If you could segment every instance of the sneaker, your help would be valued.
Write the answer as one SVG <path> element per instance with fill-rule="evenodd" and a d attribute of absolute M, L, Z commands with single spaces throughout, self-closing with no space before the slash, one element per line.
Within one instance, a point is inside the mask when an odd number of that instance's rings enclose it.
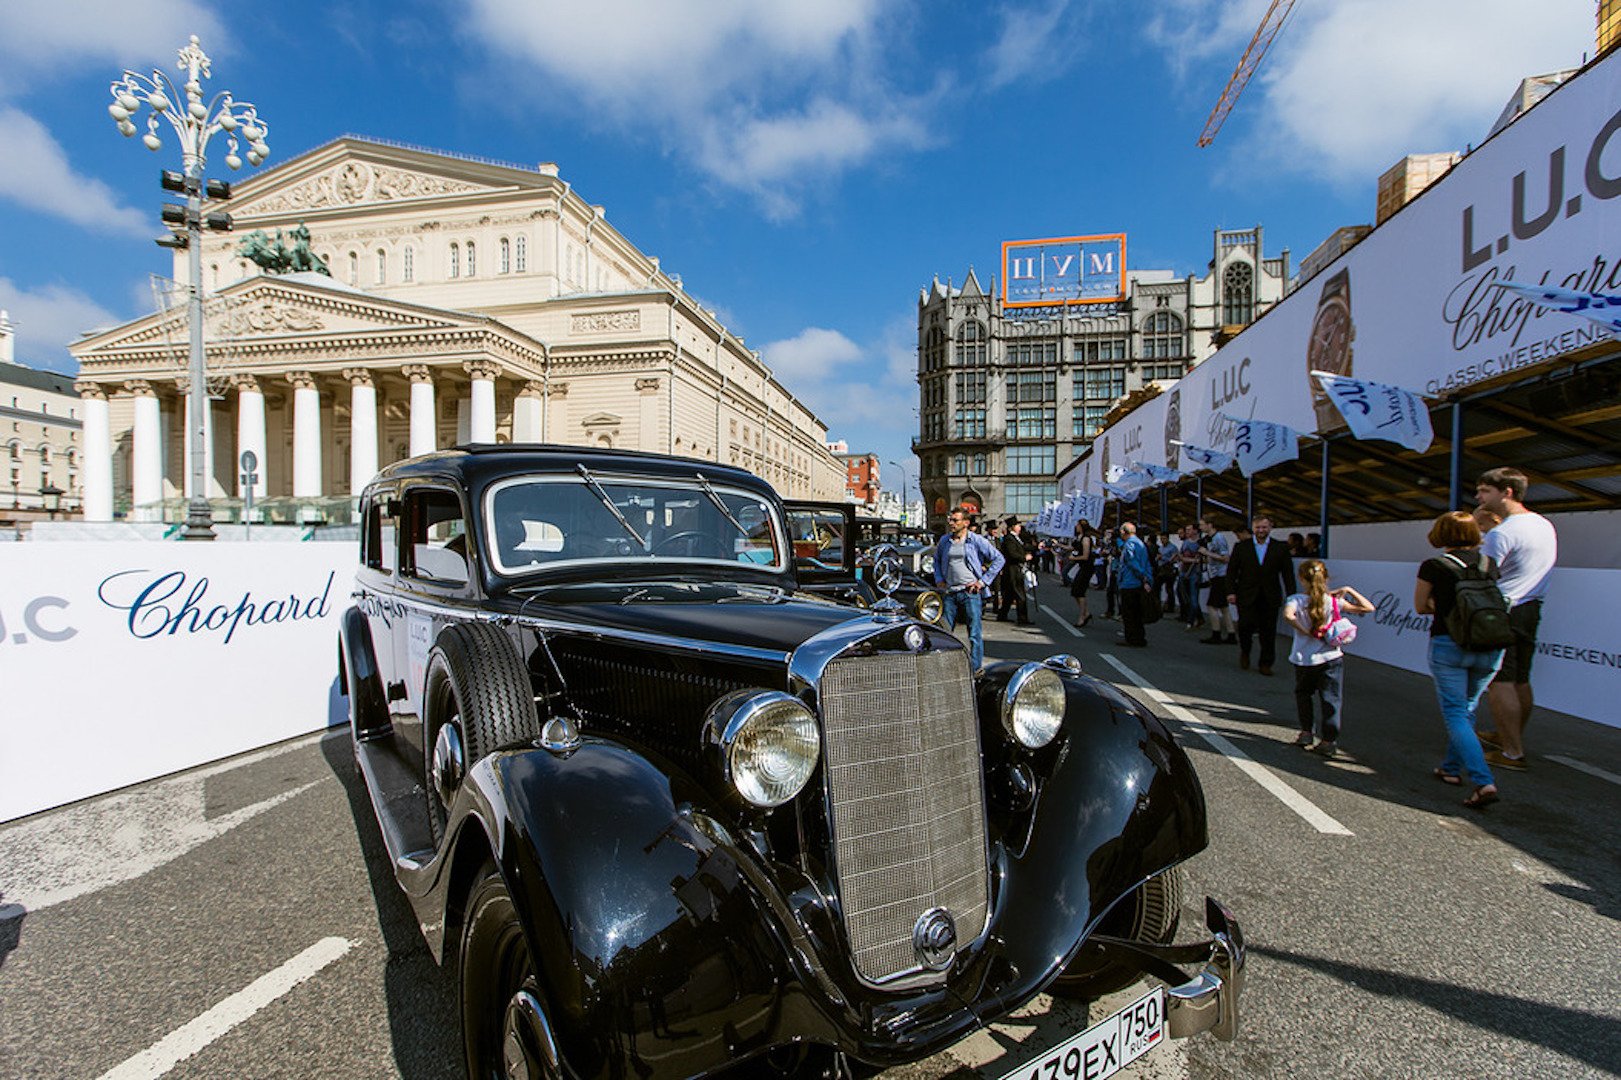
<path fill-rule="evenodd" d="M 1294 741 L 1294 745 L 1303 748 L 1307 748 L 1311 746 L 1314 740 L 1313 734 L 1308 731 L 1303 731 L 1299 733 Z"/>
<path fill-rule="evenodd" d="M 1497 748 L 1485 752 L 1484 756 L 1487 763 L 1494 767 L 1508 769 L 1514 771 L 1524 771 L 1528 770 L 1528 764 L 1524 757 L 1510 757 Z"/>
<path fill-rule="evenodd" d="M 1318 741 L 1309 748 L 1309 752 L 1319 755 L 1326 759 L 1330 759 L 1335 757 L 1337 753 L 1337 743 L 1332 741 Z"/>

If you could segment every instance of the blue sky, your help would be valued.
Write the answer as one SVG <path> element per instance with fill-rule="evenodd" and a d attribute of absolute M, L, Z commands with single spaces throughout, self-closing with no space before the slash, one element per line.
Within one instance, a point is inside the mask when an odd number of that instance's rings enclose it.
<path fill-rule="evenodd" d="M 1480 141 L 1522 76 L 1577 65 L 1593 48 L 1593 0 L 1298 0 L 1294 14 L 1212 149 L 1195 146 L 1205 118 L 1266 7 L 1266 0 L 1036 0 L 1008 4 L 810 0 L 500 0 L 229 4 L 197 0 L 58 0 L 0 4 L 0 303 L 19 324 L 19 360 L 70 371 L 65 344 L 82 332 L 150 310 L 148 274 L 167 272 L 167 254 L 156 247 L 157 169 L 179 167 L 172 144 L 156 155 L 117 134 L 106 112 L 109 82 L 124 68 L 172 67 L 176 49 L 195 32 L 215 64 L 210 84 L 258 104 L 270 127 L 271 165 L 348 132 L 524 163 L 556 161 L 565 179 L 749 341 L 840 438 L 904 465 L 916 485 L 915 307 L 919 288 L 976 267 L 988 286 L 1003 239 L 1126 231 L 1130 266 L 1203 273 L 1213 229 L 1264 225 L 1269 255 L 1289 247 L 1296 262 L 1338 225 L 1372 221 L 1376 176 L 1404 153 L 1456 149 Z"/>

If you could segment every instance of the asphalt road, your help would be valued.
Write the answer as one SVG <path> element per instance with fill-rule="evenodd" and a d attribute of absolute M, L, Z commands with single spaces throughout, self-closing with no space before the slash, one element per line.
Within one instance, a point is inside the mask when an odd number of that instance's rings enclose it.
<path fill-rule="evenodd" d="M 1344 760 L 1328 763 L 1294 748 L 1289 669 L 1270 679 L 1237 671 L 1235 649 L 1201 646 L 1170 619 L 1149 629 L 1150 649 L 1117 648 L 1113 624 L 1096 617 L 1082 638 L 1044 612 L 1032 628 L 990 623 L 987 649 L 994 658 L 1038 658 L 1063 649 L 1170 718 L 1198 768 L 1211 812 L 1211 848 L 1190 862 L 1185 934 L 1200 924 L 1198 901 L 1209 892 L 1236 910 L 1252 948 L 1240 1038 L 1224 1045 L 1204 1036 L 1157 1051 L 1123 1075 L 1166 1077 L 1583 1077 L 1621 1073 L 1621 845 L 1621 731 L 1541 712 L 1530 727 L 1531 771 L 1499 777 L 1504 800 L 1481 815 L 1461 808 L 1462 792 L 1430 779 L 1442 735 L 1426 678 L 1353 660 L 1347 673 Z M 453 1002 L 391 877 L 343 736 L 306 739 L 0 827 L 0 1077 L 452 1077 L 460 1074 Z M 1086 1026 L 1085 1009 L 1041 998 L 1021 1015 L 893 1078 L 996 1076 Z M 1067 616 L 1070 600 L 1049 583 L 1039 597 Z M 1094 1019 L 1133 998 L 1130 991 L 1090 1008 Z M 1255 763 L 1248 773 L 1201 732 Z"/>

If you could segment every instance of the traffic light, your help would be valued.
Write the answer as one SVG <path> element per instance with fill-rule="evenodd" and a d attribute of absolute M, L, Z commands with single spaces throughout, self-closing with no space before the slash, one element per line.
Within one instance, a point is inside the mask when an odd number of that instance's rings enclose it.
<path fill-rule="evenodd" d="M 160 211 L 160 219 L 166 224 L 176 228 L 183 229 L 188 226 L 188 211 L 186 207 L 173 204 L 164 204 Z"/>
<path fill-rule="evenodd" d="M 230 200 L 232 196 L 231 186 L 229 182 L 209 178 L 206 182 L 206 197 L 211 200 L 224 201 Z"/>
<path fill-rule="evenodd" d="M 196 193 L 197 188 L 195 182 L 181 173 L 170 170 L 162 170 L 160 174 L 160 184 L 163 190 L 186 194 Z"/>
<path fill-rule="evenodd" d="M 232 231 L 234 223 L 230 214 L 222 212 L 209 213 L 205 219 L 206 227 L 213 231 Z"/>
<path fill-rule="evenodd" d="M 156 238 L 154 242 L 159 246 L 172 249 L 177 251 L 189 249 L 189 239 L 184 233 L 172 233 L 167 236 Z"/>

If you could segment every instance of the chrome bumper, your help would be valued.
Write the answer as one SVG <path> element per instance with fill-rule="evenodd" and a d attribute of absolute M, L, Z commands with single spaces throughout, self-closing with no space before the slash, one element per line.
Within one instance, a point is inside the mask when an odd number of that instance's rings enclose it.
<path fill-rule="evenodd" d="M 1208 1031 L 1219 1040 L 1231 1041 L 1237 1033 L 1239 999 L 1243 990 L 1246 953 L 1242 931 L 1230 911 L 1213 899 L 1206 897 L 1206 921 L 1212 936 L 1209 942 L 1183 948 L 1208 949 L 1207 958 L 1201 970 L 1190 980 L 1166 989 L 1167 1028 L 1171 1038 L 1185 1038 Z"/>

